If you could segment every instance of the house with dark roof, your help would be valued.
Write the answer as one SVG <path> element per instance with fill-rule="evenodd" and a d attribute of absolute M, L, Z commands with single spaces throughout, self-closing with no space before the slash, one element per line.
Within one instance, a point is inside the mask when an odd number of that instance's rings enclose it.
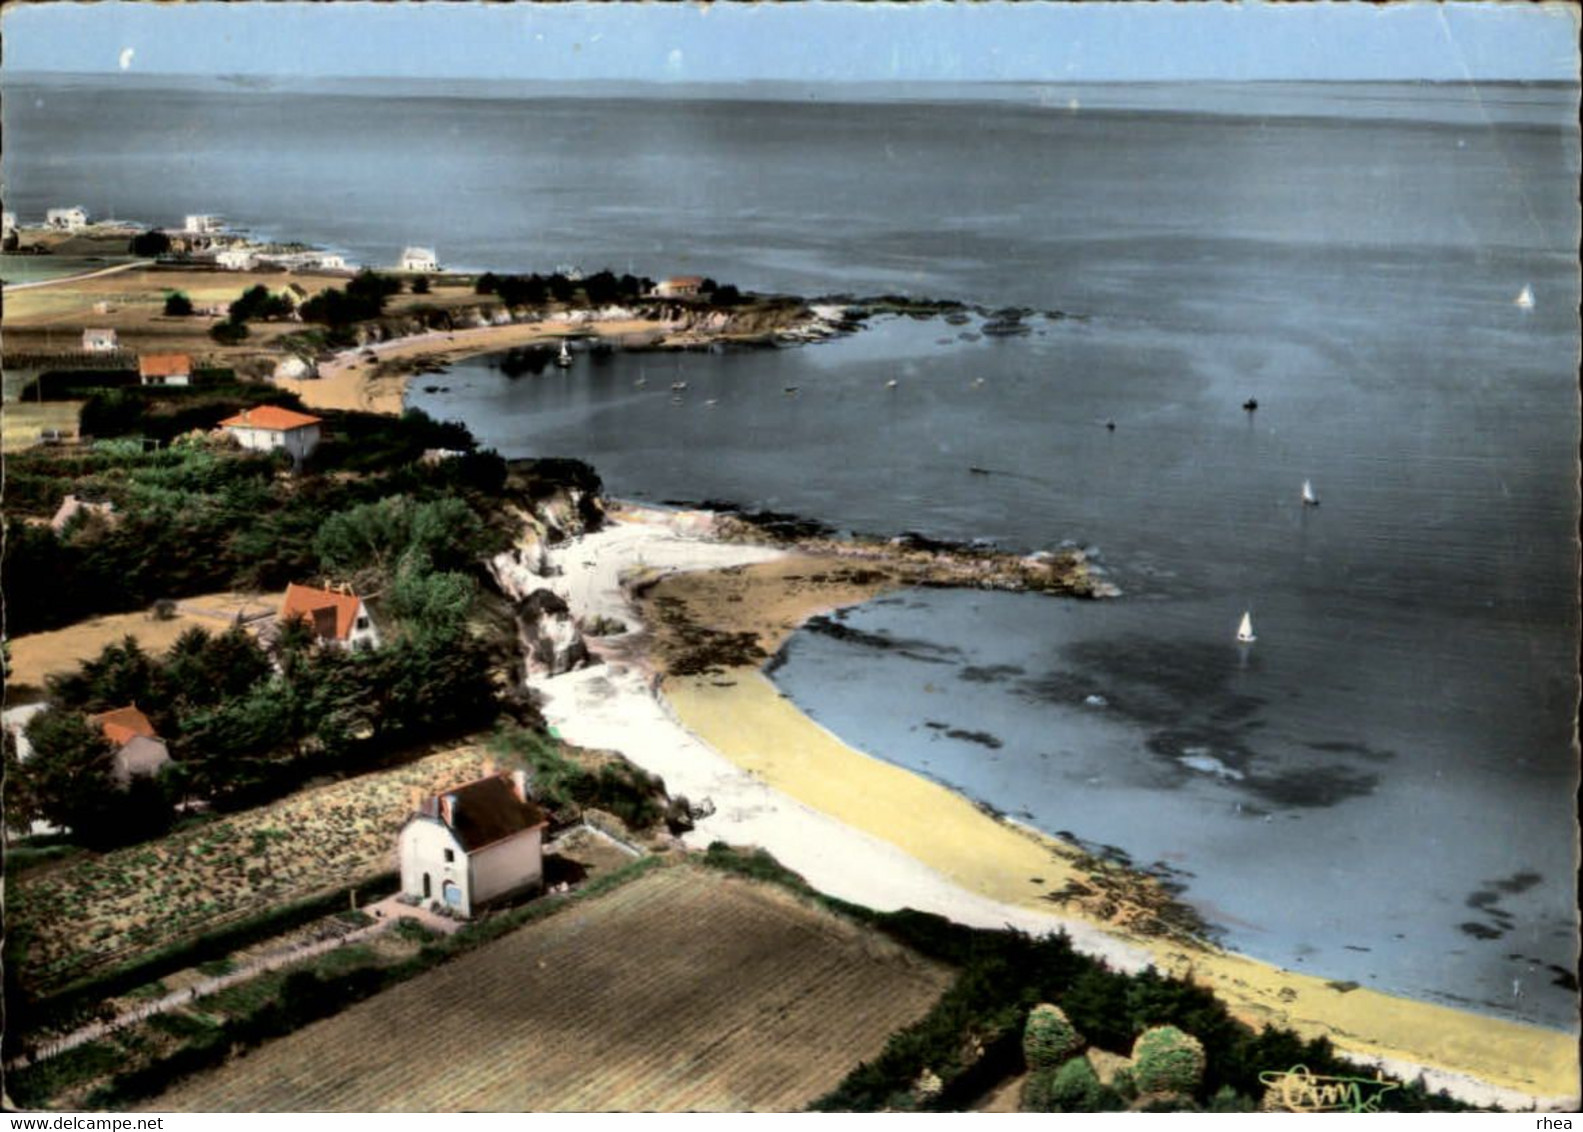
<path fill-rule="evenodd" d="M 285 450 L 299 463 L 311 453 L 320 441 L 322 418 L 273 405 L 254 406 L 220 422 L 220 427 L 233 436 L 244 449 L 263 451 Z"/>
<path fill-rule="evenodd" d="M 380 636 L 363 599 L 348 590 L 337 591 L 290 583 L 287 588 L 278 617 L 281 624 L 299 618 L 306 620 L 321 643 L 350 650 L 361 651 L 378 647 Z"/>
<path fill-rule="evenodd" d="M 115 750 L 111 775 L 119 787 L 127 788 L 134 777 L 154 777 L 170 759 L 166 744 L 158 738 L 150 721 L 136 706 L 132 705 L 88 717 L 89 723 L 98 728 Z"/>
<path fill-rule="evenodd" d="M 398 838 L 398 856 L 403 895 L 426 905 L 438 904 L 460 918 L 470 918 L 490 902 L 540 890 L 543 884 L 543 834 L 549 820 L 530 795 L 525 770 L 508 773 L 494 773 L 435 795 L 415 797 L 415 812 L 401 828 Z"/>

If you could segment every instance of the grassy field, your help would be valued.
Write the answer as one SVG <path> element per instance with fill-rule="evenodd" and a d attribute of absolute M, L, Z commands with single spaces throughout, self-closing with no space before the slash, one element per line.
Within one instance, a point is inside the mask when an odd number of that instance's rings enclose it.
<path fill-rule="evenodd" d="M 135 637 L 147 653 L 163 653 L 188 628 L 201 627 L 215 634 L 223 632 L 231 625 L 227 615 L 243 609 L 253 612 L 278 608 L 281 599 L 275 594 L 258 597 L 225 593 L 186 598 L 175 616 L 167 620 L 156 620 L 148 611 L 95 617 L 58 630 L 11 638 L 12 683 L 41 688 L 46 674 L 70 672 L 84 661 L 98 656 L 105 646 L 118 643 L 128 635 Z M 188 610 L 213 610 L 213 616 L 202 615 Z"/>
<path fill-rule="evenodd" d="M 83 402 L 79 401 L 36 403 L 5 403 L 3 410 L 3 435 L 0 439 L 0 450 L 11 452 L 37 444 L 44 430 L 53 429 L 74 437 L 78 430 L 78 418 Z"/>
<path fill-rule="evenodd" d="M 486 755 L 481 748 L 468 746 L 436 754 L 400 768 L 305 791 L 277 803 L 185 830 L 158 841 L 98 855 L 82 855 L 34 876 L 25 874 L 6 888 L 8 939 L 27 938 L 25 953 L 15 957 L 23 984 L 42 994 L 121 965 L 154 950 L 184 941 L 278 905 L 328 892 L 394 867 L 396 832 L 410 812 L 412 788 L 432 792 L 483 774 Z"/>
<path fill-rule="evenodd" d="M 668 868 L 528 927 L 172 1090 L 147 1106 L 156 1111 L 796 1111 L 834 1086 L 858 1061 L 876 1056 L 890 1033 L 925 1014 L 948 984 L 952 973 L 879 936 L 768 886 L 684 866 Z"/>

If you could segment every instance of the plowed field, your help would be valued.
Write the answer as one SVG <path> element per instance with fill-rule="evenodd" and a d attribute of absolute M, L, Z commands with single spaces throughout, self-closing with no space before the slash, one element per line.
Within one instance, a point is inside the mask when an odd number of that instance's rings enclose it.
<path fill-rule="evenodd" d="M 576 1111 L 797 1110 L 829 1090 L 857 1063 L 878 1054 L 890 1033 L 925 1014 L 950 981 L 950 972 L 881 937 L 772 888 L 687 866 L 662 869 L 599 898 L 563 911 L 172 1090 L 147 1106 L 152 1111 Z"/>

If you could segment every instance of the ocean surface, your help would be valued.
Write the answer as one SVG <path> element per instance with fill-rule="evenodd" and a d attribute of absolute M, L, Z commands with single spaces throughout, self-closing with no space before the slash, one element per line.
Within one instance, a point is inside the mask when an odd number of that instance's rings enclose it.
<path fill-rule="evenodd" d="M 1577 88 L 1376 84 L 697 92 L 358 87 L 297 93 L 216 85 L 182 88 L 6 81 L 5 202 L 26 219 L 63 203 L 158 223 L 215 211 L 264 236 L 306 240 L 385 265 L 409 242 L 435 246 L 448 266 L 543 271 L 563 262 L 651 275 L 700 273 L 747 288 L 815 295 L 896 293 L 1033 309 L 1025 337 L 984 337 L 983 320 L 879 318 L 864 333 L 803 349 L 578 357 L 572 368 L 509 378 L 485 358 L 415 382 L 410 403 L 464 422 L 507 455 L 578 455 L 596 464 L 612 494 L 656 501 L 720 499 L 805 514 L 854 531 L 992 539 L 1010 550 L 1087 546 L 1124 597 L 1087 603 L 965 591 L 894 595 L 811 625 L 786 646 L 773 677 L 809 714 L 856 746 L 939 779 L 1009 815 L 1158 871 L 1237 949 L 1308 972 L 1557 1027 L 1577 1027 L 1575 894 L 1579 273 Z M 1259 640 L 1239 647 L 1232 634 L 1250 610 Z M 1322 505 L 1299 504 L 1302 480 L 1311 479 Z"/>

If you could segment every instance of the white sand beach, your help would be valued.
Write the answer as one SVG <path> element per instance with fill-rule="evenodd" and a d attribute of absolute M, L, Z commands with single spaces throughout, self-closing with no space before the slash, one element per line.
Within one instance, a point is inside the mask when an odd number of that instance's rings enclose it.
<path fill-rule="evenodd" d="M 1290 973 L 1233 953 L 1191 950 L 1176 942 L 1118 937 L 1115 930 L 1040 906 L 1037 896 L 1009 896 L 1038 861 L 1057 869 L 1041 846 L 1054 842 L 979 812 L 949 791 L 847 747 L 785 701 L 762 674 L 734 669 L 727 678 L 693 677 L 668 685 L 677 699 L 659 693 L 661 674 L 646 652 L 650 637 L 621 582 L 693 571 L 770 570 L 789 554 L 773 548 L 710 541 L 710 515 L 628 509 L 602 530 L 552 548 L 546 585 L 567 600 L 577 618 L 612 617 L 628 626 L 625 635 L 589 643 L 605 662 L 554 678 L 534 678 L 548 720 L 566 740 L 582 746 L 614 750 L 663 778 L 669 791 L 715 807 L 685 839 L 698 849 L 716 840 L 764 848 L 822 892 L 882 911 L 909 907 L 987 929 L 1010 926 L 1035 934 L 1065 931 L 1078 949 L 1126 972 L 1149 966 L 1184 972 L 1214 988 L 1244 1021 L 1288 1026 L 1308 1036 L 1324 1034 L 1362 1062 L 1479 1104 L 1566 1111 L 1574 1105 L 1576 1048 L 1566 1035 L 1364 990 L 1339 991 L 1315 976 Z M 924 845 L 919 829 L 942 833 Z"/>

